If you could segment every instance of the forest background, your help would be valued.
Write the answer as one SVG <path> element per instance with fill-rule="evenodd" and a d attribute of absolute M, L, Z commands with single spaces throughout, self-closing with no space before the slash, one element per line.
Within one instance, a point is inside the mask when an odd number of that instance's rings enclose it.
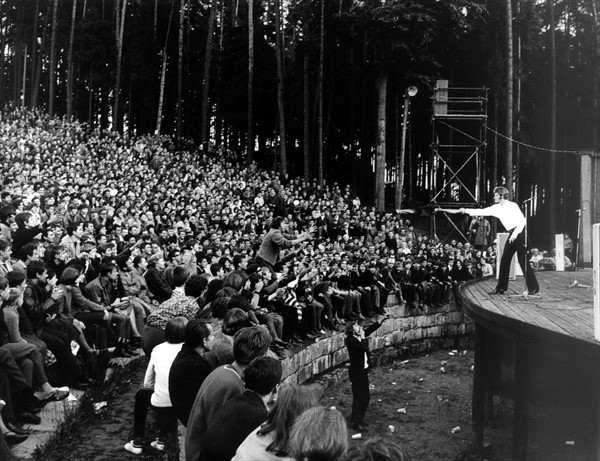
<path fill-rule="evenodd" d="M 449 189 L 440 196 L 446 202 L 461 201 L 461 190 L 476 180 L 480 204 L 489 203 L 489 192 L 497 183 L 510 186 L 518 203 L 530 199 L 530 227 L 537 240 L 551 245 L 554 232 L 576 233 L 579 198 L 579 151 L 599 151 L 600 35 L 597 0 L 67 0 L 0 0 L 0 105 L 23 106 L 84 121 L 92 128 L 135 135 L 157 133 L 172 135 L 175 147 L 186 140 L 231 149 L 243 160 L 318 182 L 324 179 L 350 185 L 363 202 L 383 210 L 430 203 L 434 186 Z M 436 162 L 432 149 L 437 135 L 432 121 L 434 88 L 438 79 L 448 80 L 451 87 L 481 89 L 485 97 L 479 165 L 472 171 L 458 152 L 449 163 L 455 170 L 464 165 L 465 183 L 449 181 L 440 186 L 431 181 Z M 407 87 L 418 89 L 404 115 Z M 399 177 L 402 181 L 402 205 L 396 192 Z"/>

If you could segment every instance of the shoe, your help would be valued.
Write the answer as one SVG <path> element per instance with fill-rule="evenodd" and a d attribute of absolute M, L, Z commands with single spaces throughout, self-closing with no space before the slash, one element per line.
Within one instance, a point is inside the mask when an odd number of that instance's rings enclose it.
<path fill-rule="evenodd" d="M 120 346 L 122 347 L 119 347 L 115 348 L 114 353 L 114 357 L 117 357 L 130 358 L 134 356 L 127 350 L 127 348 Z"/>
<path fill-rule="evenodd" d="M 3 433 L 3 437 L 7 445 L 11 446 L 19 444 L 27 440 L 28 436 L 27 434 L 18 434 L 11 431 L 10 431 Z"/>
<path fill-rule="evenodd" d="M 16 419 L 20 422 L 27 424 L 35 425 L 39 425 L 41 423 L 41 419 L 38 415 L 28 412 L 23 412 L 18 415 L 17 415 L 15 419 Z"/>
<path fill-rule="evenodd" d="M 497 289 L 494 290 L 488 293 L 488 294 L 493 295 L 503 295 L 506 291 L 507 290 L 497 288 Z"/>
<path fill-rule="evenodd" d="M 136 441 L 132 440 L 131 440 L 124 445 L 124 449 L 129 452 L 138 455 L 142 454 L 143 448 L 141 444 L 136 443 Z"/>
<path fill-rule="evenodd" d="M 529 296 L 539 294 L 539 289 L 535 289 L 537 290 L 532 290 L 528 292 L 528 295 L 531 295 Z"/>
<path fill-rule="evenodd" d="M 166 444 L 158 439 L 154 441 L 153 441 L 150 443 L 151 447 L 157 450 L 158 451 L 163 451 L 165 450 L 165 446 Z"/>
<path fill-rule="evenodd" d="M 39 399 L 42 406 L 47 404 L 48 402 L 64 400 L 70 395 L 70 391 L 65 391 L 57 389 L 53 389 L 55 390 L 47 392 L 42 392 L 37 395 L 39 395 L 38 399 Z"/>
<path fill-rule="evenodd" d="M 31 432 L 31 430 L 23 427 L 22 425 L 10 421 L 5 423 L 6 428 L 10 431 L 16 434 L 25 435 L 29 435 Z"/>

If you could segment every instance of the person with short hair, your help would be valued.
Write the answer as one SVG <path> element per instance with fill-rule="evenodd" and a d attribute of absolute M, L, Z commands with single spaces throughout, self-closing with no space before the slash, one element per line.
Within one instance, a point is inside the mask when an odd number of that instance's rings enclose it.
<path fill-rule="evenodd" d="M 177 432 L 177 419 L 171 403 L 169 392 L 169 375 L 172 364 L 183 345 L 185 337 L 185 329 L 189 319 L 182 317 L 175 317 L 169 321 L 165 329 L 165 342 L 154 348 L 150 357 L 144 380 L 144 388 L 139 390 L 135 396 L 134 420 L 133 439 L 124 445 L 124 449 L 134 454 L 142 454 L 146 419 L 148 411 L 151 407 L 157 414 L 158 437 L 150 445 L 158 451 L 164 451 L 169 439 Z"/>
<path fill-rule="evenodd" d="M 212 326 L 199 319 L 193 319 L 187 325 L 185 331 L 185 343 L 172 364 L 169 376 L 169 393 L 175 414 L 184 426 L 188 425 L 188 420 L 197 392 L 204 381 L 214 368 L 206 359 L 206 353 L 210 351 L 214 338 Z"/>
<path fill-rule="evenodd" d="M 168 321 L 177 316 L 182 316 L 190 320 L 194 319 L 199 309 L 198 300 L 202 295 L 206 289 L 207 283 L 205 278 L 198 275 L 190 277 L 186 282 L 185 287 L 185 296 L 172 298 L 164 302 L 158 307 L 147 317 L 145 326 L 142 332 L 142 347 L 146 355 L 150 355 L 154 347 L 164 341 L 164 331 Z"/>
<path fill-rule="evenodd" d="M 244 391 L 244 370 L 254 358 L 264 356 L 268 351 L 271 339 L 267 330 L 262 327 L 255 326 L 242 329 L 235 334 L 233 348 L 234 362 L 230 365 L 224 365 L 214 370 L 205 380 L 198 392 L 188 420 L 188 428 L 185 439 L 185 452 L 187 461 L 200 461 L 201 440 L 208 427 L 209 423 L 219 408 L 228 400 Z"/>
<path fill-rule="evenodd" d="M 346 333 L 345 344 L 348 350 L 350 363 L 348 371 L 352 387 L 352 394 L 353 398 L 352 405 L 351 422 L 353 430 L 360 432 L 362 422 L 370 401 L 369 380 L 368 375 L 371 366 L 368 342 L 366 338 L 372 333 L 377 330 L 388 317 L 386 316 L 377 316 L 376 321 L 370 325 L 365 330 L 358 322 L 347 323 L 346 328 Z"/>
<path fill-rule="evenodd" d="M 516 251 L 520 267 L 525 275 L 526 286 L 529 295 L 531 295 L 539 293 L 539 285 L 534 271 L 526 257 L 526 249 L 527 243 L 525 239 L 526 227 L 527 221 L 518 204 L 509 200 L 509 192 L 507 188 L 503 186 L 499 186 L 494 189 L 494 205 L 481 209 L 471 209 L 461 208 L 458 210 L 471 216 L 493 216 L 498 218 L 508 233 L 509 237 L 505 245 L 501 259 L 498 280 L 496 287 L 490 294 L 504 294 L 508 288 L 511 261 Z"/>
<path fill-rule="evenodd" d="M 290 439 L 290 451 L 295 461 L 339 461 L 343 459 L 348 449 L 348 436 L 346 422 L 341 413 L 336 408 L 326 408 L 322 406 L 316 406 L 305 411 L 298 418 L 292 427 Z"/>
<path fill-rule="evenodd" d="M 251 431 L 267 419 L 268 413 L 277 395 L 277 390 L 282 374 L 282 366 L 279 360 L 269 357 L 259 357 L 252 360 L 245 370 L 245 391 L 227 400 L 211 419 L 207 430 L 200 445 L 201 449 L 201 459 L 209 459 L 215 461 L 230 461 L 239 446 Z"/>

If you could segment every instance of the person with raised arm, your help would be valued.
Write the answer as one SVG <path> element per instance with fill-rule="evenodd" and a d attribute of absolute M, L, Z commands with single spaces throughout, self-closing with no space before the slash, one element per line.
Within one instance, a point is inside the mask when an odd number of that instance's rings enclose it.
<path fill-rule="evenodd" d="M 518 204 L 509 200 L 509 192 L 507 188 L 503 186 L 499 186 L 494 189 L 494 205 L 481 209 L 468 209 L 462 208 L 458 211 L 473 216 L 493 216 L 499 219 L 509 235 L 501 258 L 499 275 L 496 288 L 489 294 L 503 294 L 507 291 L 511 260 L 516 251 L 519 263 L 525 276 L 528 295 L 533 295 L 539 293 L 539 285 L 534 272 L 526 259 L 526 247 L 525 230 L 527 222 Z"/>

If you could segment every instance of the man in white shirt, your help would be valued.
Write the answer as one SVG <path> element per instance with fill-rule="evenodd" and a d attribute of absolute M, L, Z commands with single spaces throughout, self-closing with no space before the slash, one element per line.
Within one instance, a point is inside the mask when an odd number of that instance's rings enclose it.
<path fill-rule="evenodd" d="M 502 255 L 498 280 L 496 289 L 489 294 L 504 294 L 508 288 L 508 281 L 510 269 L 510 264 L 513 256 L 516 251 L 518 260 L 522 270 L 525 275 L 527 289 L 530 296 L 539 292 L 539 286 L 534 272 L 526 259 L 526 248 L 525 233 L 526 219 L 522 212 L 517 204 L 508 200 L 509 193 L 507 187 L 499 186 L 494 189 L 494 198 L 495 204 L 489 207 L 481 209 L 468 209 L 462 208 L 458 211 L 473 216 L 493 216 L 499 219 L 506 230 L 510 234 Z"/>

